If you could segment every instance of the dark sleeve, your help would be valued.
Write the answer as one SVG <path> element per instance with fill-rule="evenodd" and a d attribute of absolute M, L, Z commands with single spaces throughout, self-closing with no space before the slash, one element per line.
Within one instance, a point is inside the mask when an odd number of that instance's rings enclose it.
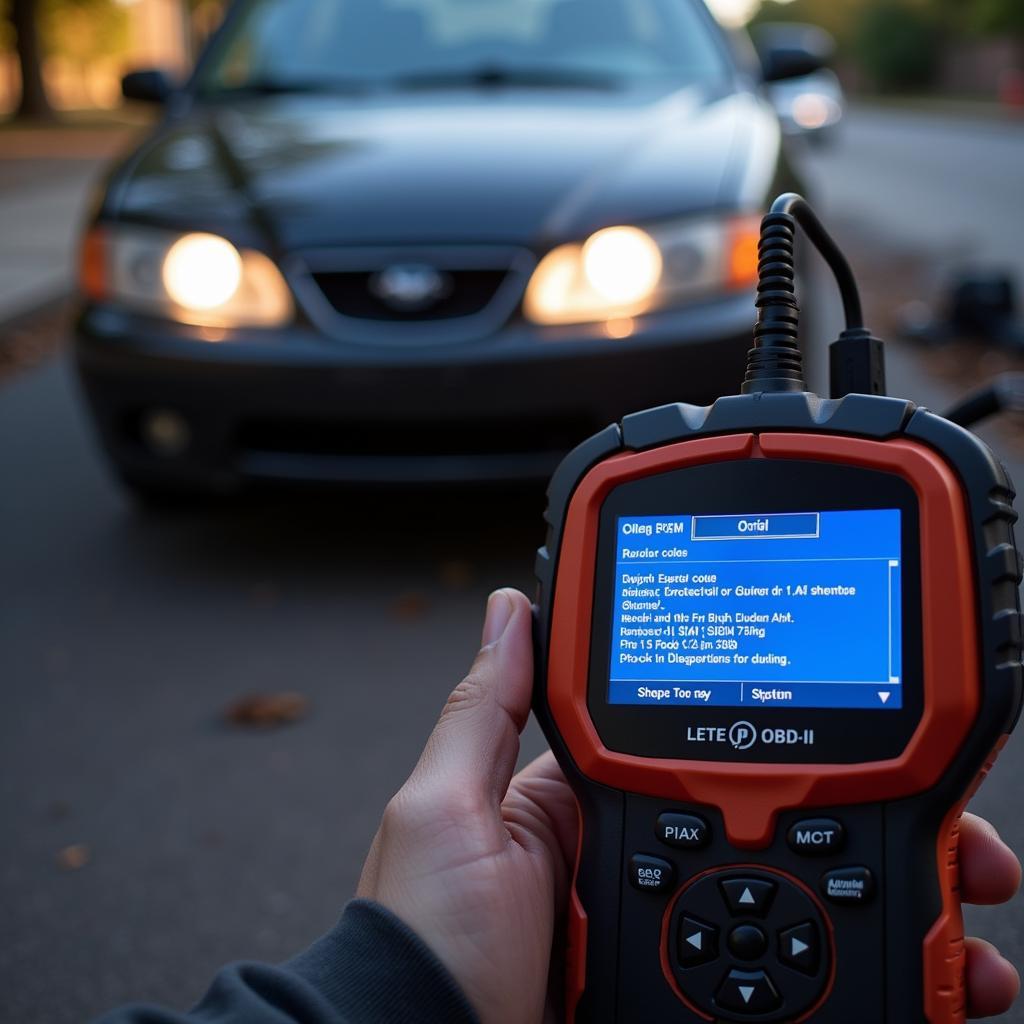
<path fill-rule="evenodd" d="M 95 1024 L 296 1024 L 383 1024 L 390 1021 L 405 1024 L 479 1024 L 478 1018 L 452 976 L 415 932 L 382 906 L 368 900 L 350 901 L 336 927 L 299 956 L 279 966 L 241 962 L 221 969 L 203 1000 L 190 1013 L 178 1013 L 156 1007 L 138 1006 L 118 1009 Z"/>

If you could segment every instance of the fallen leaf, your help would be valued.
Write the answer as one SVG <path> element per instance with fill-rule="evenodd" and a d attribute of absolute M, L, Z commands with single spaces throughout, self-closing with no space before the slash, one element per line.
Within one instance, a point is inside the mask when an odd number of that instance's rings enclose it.
<path fill-rule="evenodd" d="M 408 621 L 422 618 L 426 613 L 429 603 L 425 595 L 418 591 L 409 591 L 399 595 L 393 606 L 393 613 L 399 619 Z"/>
<path fill-rule="evenodd" d="M 226 708 L 223 716 L 230 724 L 248 727 L 272 727 L 294 722 L 302 718 L 308 713 L 309 705 L 307 698 L 297 692 L 282 692 L 278 693 L 251 694 L 241 697 Z"/>
<path fill-rule="evenodd" d="M 70 871 L 76 871 L 88 864 L 91 858 L 91 852 L 89 846 L 85 844 L 72 844 L 60 850 L 56 856 L 56 863 L 61 870 Z"/>
<path fill-rule="evenodd" d="M 474 576 L 473 567 L 467 561 L 451 560 L 442 564 L 439 573 L 441 582 L 445 587 L 455 590 L 461 590 L 466 588 L 473 582 Z"/>

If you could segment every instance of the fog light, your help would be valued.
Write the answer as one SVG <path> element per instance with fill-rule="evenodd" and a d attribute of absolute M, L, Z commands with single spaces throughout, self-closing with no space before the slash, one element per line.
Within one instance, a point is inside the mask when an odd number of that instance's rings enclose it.
<path fill-rule="evenodd" d="M 191 441 L 192 431 L 184 417 L 175 411 L 166 409 L 155 409 L 144 414 L 141 421 L 141 437 L 145 445 L 156 454 L 165 457 L 172 457 L 180 455 L 187 449 Z"/>

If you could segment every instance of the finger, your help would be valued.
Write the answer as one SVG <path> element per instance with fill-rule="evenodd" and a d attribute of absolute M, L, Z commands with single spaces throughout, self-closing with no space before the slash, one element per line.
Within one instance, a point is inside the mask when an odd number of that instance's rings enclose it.
<path fill-rule="evenodd" d="M 1021 880 L 1021 866 L 1015 854 L 1000 838 L 994 827 L 986 820 L 972 814 L 965 814 L 961 822 L 960 837 L 960 866 L 961 894 L 964 901 L 975 904 L 988 905 L 1008 902 L 1018 890 Z"/>
<path fill-rule="evenodd" d="M 532 684 L 532 620 L 530 603 L 522 593 L 506 588 L 490 596 L 483 634 L 484 643 L 467 677 L 452 692 L 409 783 L 418 791 L 427 790 L 467 802 L 471 810 L 483 804 L 493 809 L 495 816 L 511 780 L 519 748 L 519 737 L 529 713 Z"/>
<path fill-rule="evenodd" d="M 968 1001 L 968 1015 L 972 1018 L 981 1018 L 995 1016 L 1006 1012 L 1012 1005 L 1020 992 L 1020 980 L 1017 970 L 990 944 L 977 938 L 970 938 L 966 940 L 967 960 L 966 981 Z"/>

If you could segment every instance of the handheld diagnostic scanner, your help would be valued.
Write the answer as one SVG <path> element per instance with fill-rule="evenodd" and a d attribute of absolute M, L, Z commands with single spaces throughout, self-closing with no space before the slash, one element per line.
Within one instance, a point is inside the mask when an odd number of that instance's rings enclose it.
<path fill-rule="evenodd" d="M 536 713 L 577 797 L 582 825 L 568 923 L 567 1020 L 579 1022 L 814 1022 L 818 1024 L 951 1024 L 965 1019 L 963 928 L 958 895 L 957 842 L 959 816 L 1015 723 L 1021 704 L 1020 560 L 1013 537 L 1012 483 L 989 449 L 967 430 L 910 402 L 884 396 L 881 344 L 862 326 L 859 297 L 847 263 L 803 199 L 787 194 L 762 221 L 757 325 L 742 392 L 704 408 L 675 404 L 629 415 L 569 454 L 548 488 L 548 539 L 538 558 Z M 849 324 L 831 350 L 832 398 L 805 392 L 798 343 L 792 243 L 799 224 L 834 269 Z"/>

